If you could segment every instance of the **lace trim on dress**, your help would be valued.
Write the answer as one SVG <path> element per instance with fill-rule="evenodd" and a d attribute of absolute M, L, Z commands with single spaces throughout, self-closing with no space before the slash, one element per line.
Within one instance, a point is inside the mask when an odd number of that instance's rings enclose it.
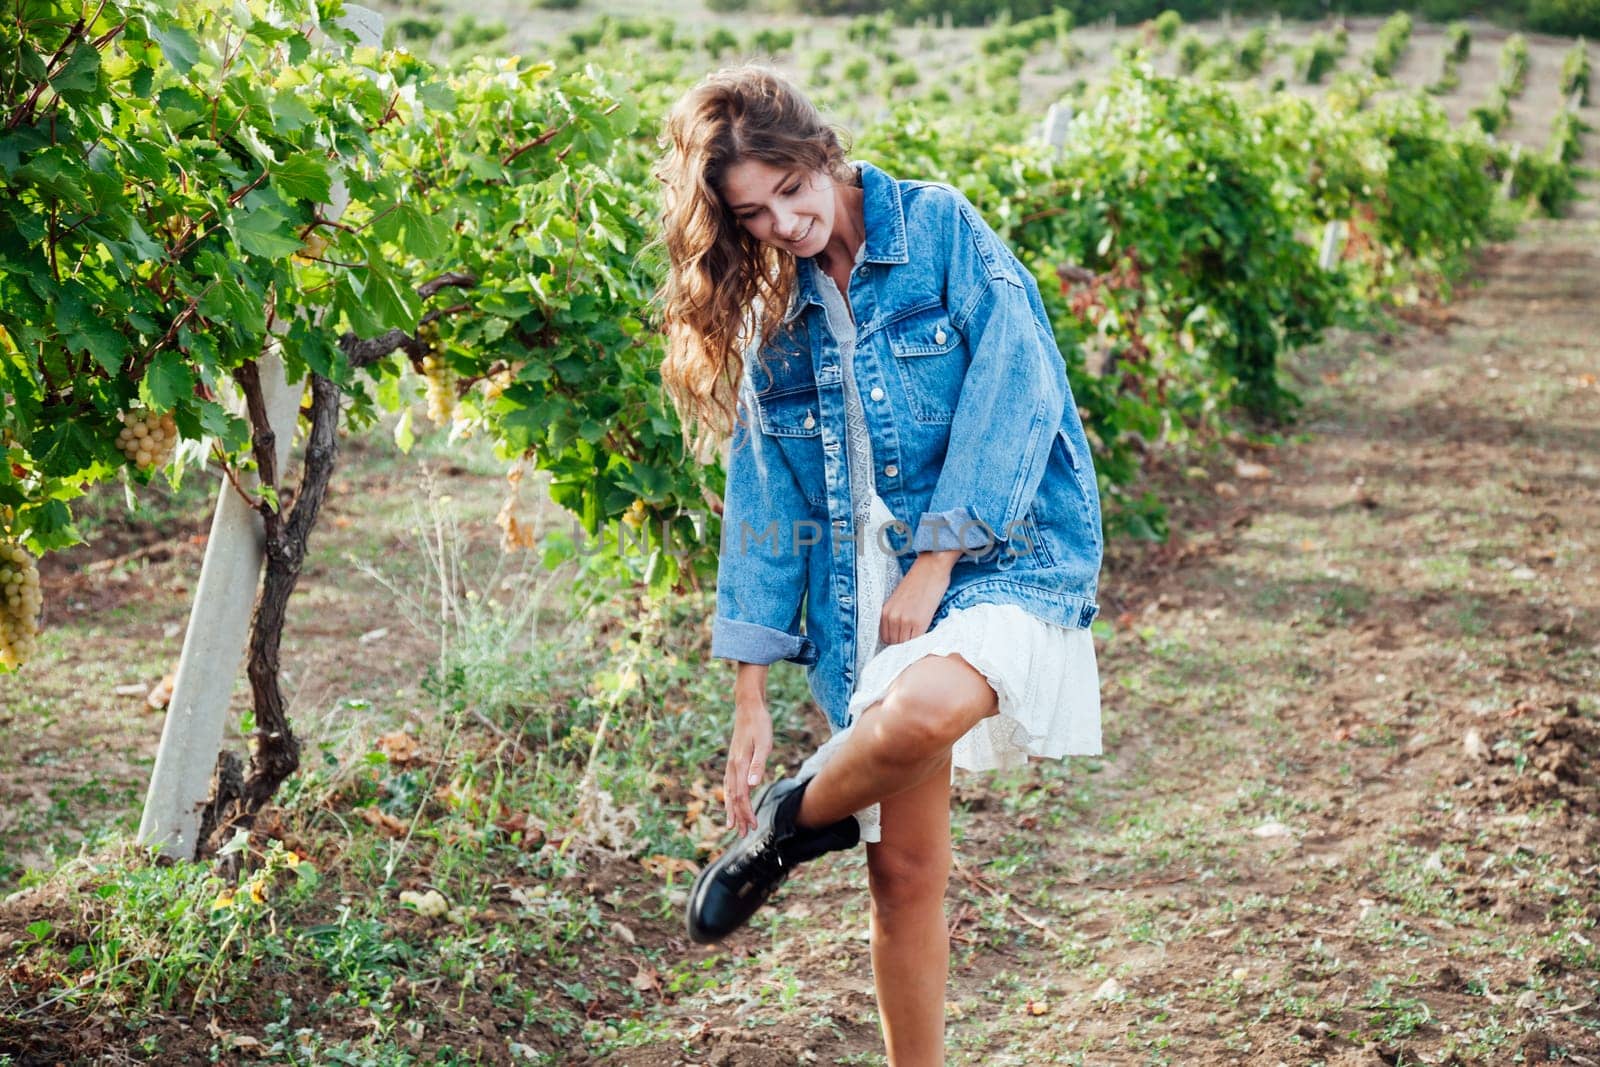
<path fill-rule="evenodd" d="M 899 559 L 885 548 L 879 533 L 896 519 L 875 490 L 874 463 L 871 439 L 854 372 L 856 330 L 847 303 L 830 276 L 812 261 L 829 326 L 839 348 L 846 405 L 847 461 L 851 491 L 852 527 L 857 542 L 856 591 L 857 642 L 855 676 L 859 679 L 867 663 L 882 647 L 879 636 L 882 607 L 902 577 Z M 864 241 L 856 253 L 855 266 L 862 262 L 866 248 Z"/>

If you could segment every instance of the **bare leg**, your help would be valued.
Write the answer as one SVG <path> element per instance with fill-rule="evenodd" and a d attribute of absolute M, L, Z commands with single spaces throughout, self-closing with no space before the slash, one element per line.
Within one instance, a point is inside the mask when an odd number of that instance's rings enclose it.
<path fill-rule="evenodd" d="M 948 793 L 950 747 L 981 719 L 998 711 L 998 701 L 985 676 L 958 655 L 922 657 L 902 671 L 882 701 L 862 712 L 839 752 L 806 787 L 797 821 L 800 826 L 824 826 L 915 786 L 942 769 Z"/>
<path fill-rule="evenodd" d="M 886 1053 L 890 1067 L 940 1067 L 944 1062 L 944 1011 L 948 973 L 949 944 L 943 902 L 951 866 L 949 810 L 949 753 L 921 783 L 882 801 L 883 840 L 866 846 L 872 908 L 871 957 Z"/>

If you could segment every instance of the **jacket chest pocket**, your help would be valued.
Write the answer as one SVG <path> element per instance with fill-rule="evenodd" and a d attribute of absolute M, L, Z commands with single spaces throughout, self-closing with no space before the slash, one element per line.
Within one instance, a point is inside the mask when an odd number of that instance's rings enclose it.
<path fill-rule="evenodd" d="M 821 432 L 819 420 L 820 410 L 817 387 L 801 384 L 776 387 L 766 393 L 757 393 L 757 401 L 760 411 L 762 430 L 769 435 L 777 437 L 819 437 Z"/>
<path fill-rule="evenodd" d="M 946 423 L 952 421 L 970 357 L 964 337 L 953 325 L 944 307 L 932 307 L 905 317 L 885 327 L 884 334 L 914 417 L 921 422 Z"/>
<path fill-rule="evenodd" d="M 820 510 L 826 506 L 826 485 L 822 444 L 818 390 L 814 384 L 779 385 L 767 392 L 756 394 L 761 430 L 784 454 L 809 505 Z"/>

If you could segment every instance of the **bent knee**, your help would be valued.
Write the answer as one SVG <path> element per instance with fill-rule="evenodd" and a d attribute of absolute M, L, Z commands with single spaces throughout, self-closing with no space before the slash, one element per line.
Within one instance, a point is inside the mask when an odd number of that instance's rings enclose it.
<path fill-rule="evenodd" d="M 908 746 L 916 750 L 931 753 L 955 743 L 975 722 L 997 710 L 997 699 L 994 690 L 983 675 L 959 656 L 925 657 L 902 672 L 884 698 L 884 709 L 892 712 Z"/>
<path fill-rule="evenodd" d="M 949 846 L 912 849 L 899 849 L 880 843 L 868 852 L 869 888 L 874 909 L 880 913 L 925 904 L 931 900 L 943 900 L 952 868 L 952 854 Z"/>

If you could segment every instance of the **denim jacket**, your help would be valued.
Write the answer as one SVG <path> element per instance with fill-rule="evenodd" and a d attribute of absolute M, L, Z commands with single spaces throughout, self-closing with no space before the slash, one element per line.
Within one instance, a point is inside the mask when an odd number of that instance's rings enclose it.
<path fill-rule="evenodd" d="M 758 665 L 786 659 L 805 665 L 812 693 L 833 726 L 843 728 L 855 680 L 855 564 L 859 538 L 874 537 L 898 555 L 903 575 L 919 551 L 963 549 L 929 629 L 952 610 L 986 602 L 1015 604 L 1043 619 L 1066 627 L 1087 627 L 1093 619 L 1103 544 L 1097 484 L 1085 434 L 1035 280 L 959 191 L 943 183 L 896 180 L 875 166 L 857 161 L 864 194 L 866 252 L 849 279 L 847 296 L 858 327 L 854 371 L 872 442 L 875 488 L 898 521 L 882 530 L 853 530 L 840 354 L 811 271 L 801 264 L 793 300 L 774 339 L 745 362 L 736 426 L 728 449 L 712 654 Z"/>

